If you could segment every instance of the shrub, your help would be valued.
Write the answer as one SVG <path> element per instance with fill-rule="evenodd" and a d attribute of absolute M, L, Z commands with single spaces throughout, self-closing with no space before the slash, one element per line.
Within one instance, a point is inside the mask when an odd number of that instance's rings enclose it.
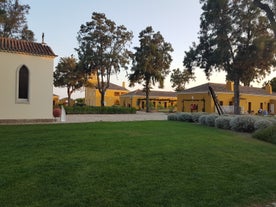
<path fill-rule="evenodd" d="M 273 124 L 270 120 L 266 119 L 259 119 L 261 120 L 257 120 L 254 124 L 255 131 L 256 130 L 264 129 L 266 128 L 273 125 Z"/>
<path fill-rule="evenodd" d="M 276 144 L 276 125 L 272 125 L 274 126 L 267 127 L 267 128 L 256 131 L 253 135 L 253 138 L 259 139 L 264 141 L 269 142 L 273 144 Z"/>
<path fill-rule="evenodd" d="M 175 110 L 175 106 L 169 106 L 169 113 L 173 113 Z"/>
<path fill-rule="evenodd" d="M 251 133 L 255 130 L 254 125 L 256 118 L 252 116 L 248 115 L 240 115 L 233 117 L 230 121 L 230 126 L 232 130 L 240 132 L 247 132 Z"/>
<path fill-rule="evenodd" d="M 75 106 L 85 106 L 85 99 L 83 98 L 79 98 L 75 99 Z"/>
<path fill-rule="evenodd" d="M 229 129 L 227 130 L 231 129 L 230 124 L 231 118 L 233 117 L 227 116 L 222 116 L 218 117 L 215 121 L 215 127 L 223 129 Z"/>
<path fill-rule="evenodd" d="M 190 114 L 192 115 L 192 118 L 193 122 L 199 122 L 199 120 L 200 116 L 205 115 L 207 114 L 204 112 L 196 112 L 198 113 L 194 113 Z"/>
<path fill-rule="evenodd" d="M 176 121 L 178 120 L 177 115 L 178 114 L 170 114 L 167 116 L 167 120 Z"/>
<path fill-rule="evenodd" d="M 215 121 L 217 117 L 218 119 L 218 115 L 216 114 L 209 114 L 208 116 L 207 114 L 205 121 L 207 126 L 214 127 L 215 125 Z"/>
<path fill-rule="evenodd" d="M 176 115 L 176 119 L 177 121 L 181 121 L 181 113 L 177 113 Z"/>
<path fill-rule="evenodd" d="M 267 118 L 270 120 L 268 121 L 271 121 L 273 125 L 276 125 L 276 116 L 271 117 Z"/>
<path fill-rule="evenodd" d="M 199 123 L 203 125 L 206 125 L 206 119 L 208 115 L 203 115 L 199 117 Z"/>
<path fill-rule="evenodd" d="M 66 113 L 69 114 L 132 114 L 136 113 L 136 109 L 134 108 L 124 107 L 118 106 L 104 107 L 86 106 L 71 106 L 73 107 L 66 106 L 65 109 Z"/>
<path fill-rule="evenodd" d="M 192 122 L 192 117 L 191 113 L 185 112 L 181 113 L 180 112 L 178 119 L 180 121 L 188 122 Z"/>

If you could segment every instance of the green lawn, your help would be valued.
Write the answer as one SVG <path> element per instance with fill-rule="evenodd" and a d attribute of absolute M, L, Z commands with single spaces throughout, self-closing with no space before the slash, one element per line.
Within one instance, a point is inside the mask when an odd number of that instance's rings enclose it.
<path fill-rule="evenodd" d="M 269 202 L 276 201 L 276 146 L 271 144 L 252 139 L 249 136 L 190 123 L 167 121 L 147 121 L 143 122 L 128 122 L 108 123 L 104 122 L 77 124 L 0 126 L 0 207 L 123 207 L 224 207 L 249 206 Z"/>

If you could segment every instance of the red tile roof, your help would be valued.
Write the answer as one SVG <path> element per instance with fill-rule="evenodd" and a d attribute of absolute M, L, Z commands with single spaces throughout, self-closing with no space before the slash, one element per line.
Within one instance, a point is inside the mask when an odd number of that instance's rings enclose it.
<path fill-rule="evenodd" d="M 109 88 L 107 89 L 118 90 L 123 90 L 127 91 L 129 90 L 124 87 L 111 83 L 109 83 Z"/>
<path fill-rule="evenodd" d="M 207 93 L 209 90 L 209 88 L 207 87 L 211 86 L 215 92 L 216 93 L 233 93 L 233 91 L 229 90 L 226 85 L 226 84 L 211 83 L 207 83 L 191 88 L 187 89 L 183 91 L 179 92 L 179 94 L 183 94 L 200 93 Z M 246 94 L 265 95 L 269 95 L 276 96 L 276 93 L 274 92 L 271 93 L 273 94 L 269 94 L 265 89 L 253 87 L 244 86 L 240 86 L 240 94 Z"/>
<path fill-rule="evenodd" d="M 129 90 L 124 87 L 111 83 L 109 83 L 109 88 L 107 89 L 112 90 L 120 90 L 127 91 Z M 97 83 L 95 87 L 94 85 L 94 88 L 98 89 Z"/>
<path fill-rule="evenodd" d="M 19 53 L 27 54 L 31 55 L 40 56 L 48 56 L 55 57 L 58 55 L 55 55 L 55 54 L 50 47 L 45 44 L 28 41 L 24 40 L 12 39 L 10 38 L 0 37 L 0 52 Z"/>
<path fill-rule="evenodd" d="M 150 97 L 175 97 L 177 96 L 176 92 L 166 91 L 150 91 Z M 145 96 L 145 92 L 142 90 L 136 90 L 134 91 L 133 91 L 123 95 L 121 96 Z"/>

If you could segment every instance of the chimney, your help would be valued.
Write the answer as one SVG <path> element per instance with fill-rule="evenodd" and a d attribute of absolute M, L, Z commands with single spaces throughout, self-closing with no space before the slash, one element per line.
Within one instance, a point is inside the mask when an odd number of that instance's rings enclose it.
<path fill-rule="evenodd" d="M 122 87 L 125 88 L 125 82 L 122 82 Z"/>
<path fill-rule="evenodd" d="M 226 86 L 227 89 L 233 92 L 234 90 L 234 82 L 230 81 L 227 81 Z"/>
<path fill-rule="evenodd" d="M 268 83 L 265 87 L 265 89 L 268 94 L 272 94 L 272 86 L 269 84 Z"/>

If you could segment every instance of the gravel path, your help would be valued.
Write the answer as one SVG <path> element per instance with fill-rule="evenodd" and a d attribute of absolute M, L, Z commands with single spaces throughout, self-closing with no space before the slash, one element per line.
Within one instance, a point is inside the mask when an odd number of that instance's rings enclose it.
<path fill-rule="evenodd" d="M 165 113 L 153 112 L 155 113 L 138 112 L 135 114 L 94 114 L 74 115 L 66 115 L 65 120 L 59 120 L 56 122 L 65 123 L 71 123 L 90 122 L 111 122 L 130 121 L 135 121 L 154 120 L 167 120 L 167 114 Z"/>

